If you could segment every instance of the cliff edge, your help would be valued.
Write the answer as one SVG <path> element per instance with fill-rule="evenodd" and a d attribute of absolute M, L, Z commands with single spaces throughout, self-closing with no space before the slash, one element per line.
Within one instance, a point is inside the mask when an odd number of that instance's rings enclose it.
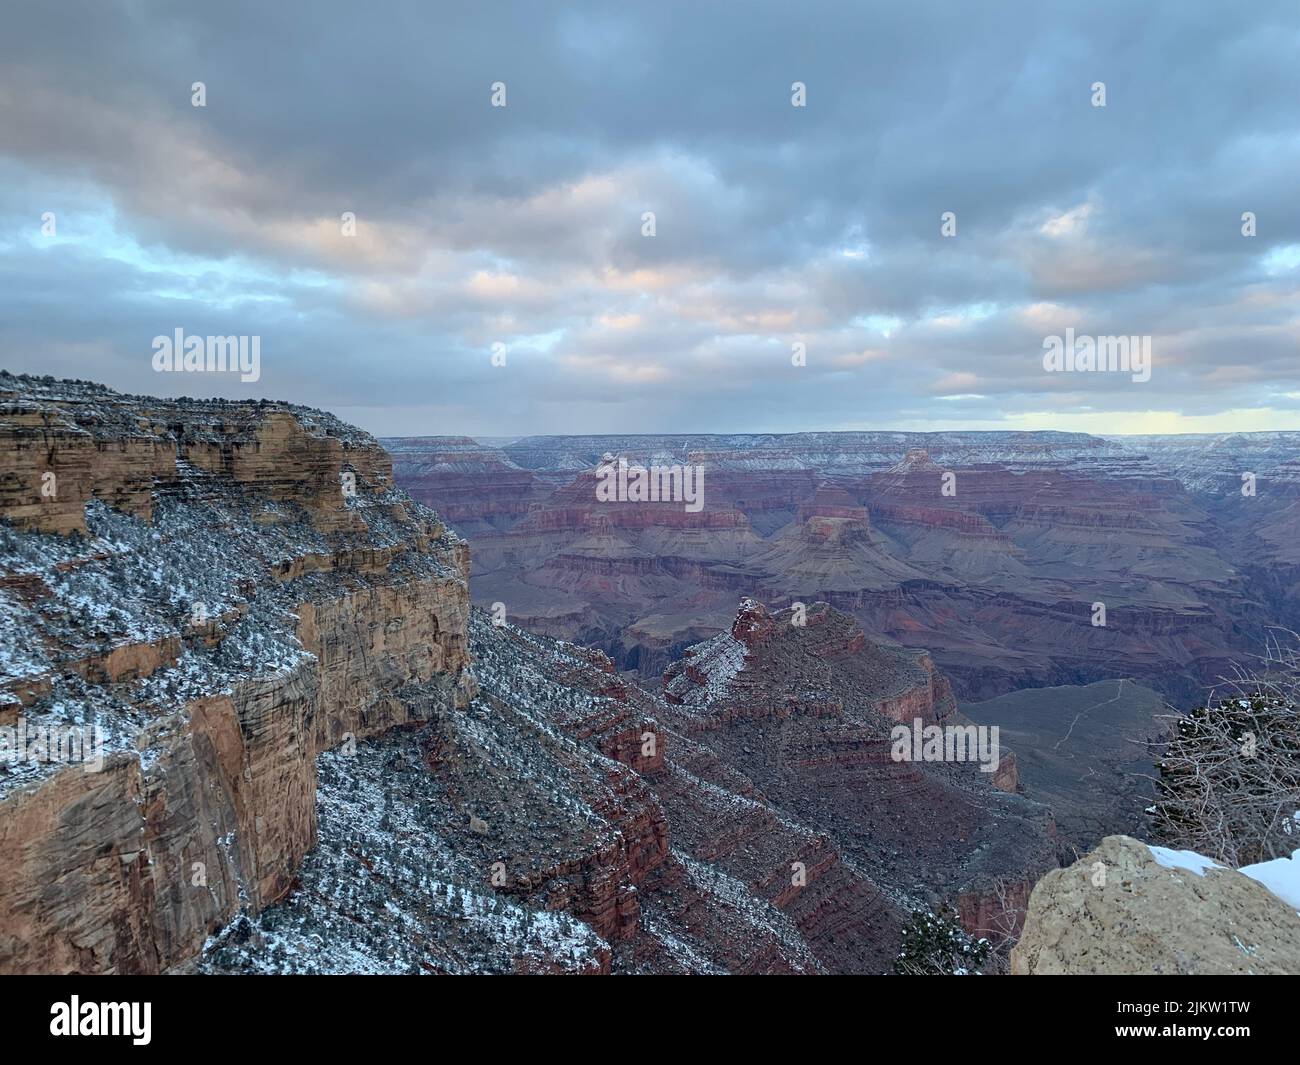
<path fill-rule="evenodd" d="M 315 843 L 317 755 L 469 702 L 474 690 L 468 655 L 468 549 L 430 510 L 394 488 L 390 459 L 372 437 L 323 413 L 282 403 L 170 400 L 123 395 L 89 383 L 0 375 L 0 611 L 7 620 L 0 641 L 0 869 L 0 972 L 152 973 L 196 957 L 207 939 L 241 910 L 255 913 L 289 892 L 299 863 Z"/>

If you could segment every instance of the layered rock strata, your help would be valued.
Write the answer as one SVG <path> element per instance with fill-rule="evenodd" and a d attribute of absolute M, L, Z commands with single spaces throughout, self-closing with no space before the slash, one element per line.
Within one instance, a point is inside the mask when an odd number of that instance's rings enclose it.
<path fill-rule="evenodd" d="M 466 704 L 473 692 L 467 649 L 468 552 L 432 513 L 394 488 L 389 459 L 373 438 L 322 413 L 284 404 L 173 401 L 124 396 L 96 386 L 3 376 L 0 382 L 0 598 L 7 619 L 0 651 L 0 721 L 29 741 L 0 771 L 0 972 L 162 972 L 198 954 L 207 938 L 240 911 L 255 913 L 285 894 L 316 837 L 316 758 L 322 751 Z M 84 736 L 86 758 L 51 758 L 31 743 L 34 736 Z"/>
<path fill-rule="evenodd" d="M 1079 685 L 1124 675 L 1181 702 L 1194 698 L 1245 654 L 1258 653 L 1272 625 L 1299 628 L 1295 434 L 1243 434 L 1199 441 L 1210 450 L 1214 476 L 1196 472 L 1197 441 L 1184 438 L 1110 439 L 1067 433 L 861 433 L 769 435 L 527 438 L 502 445 L 432 439 L 392 441 L 404 453 L 398 479 L 414 491 L 449 492 L 475 533 L 475 602 L 503 605 L 512 620 L 538 632 L 600 646 L 623 668 L 651 681 L 691 642 L 724 631 L 741 594 L 776 604 L 822 600 L 857 617 L 868 631 L 930 652 L 964 699 L 984 699 L 1026 686 Z M 605 453 L 646 465 L 699 464 L 705 471 L 703 508 L 691 513 L 678 503 L 601 503 L 593 473 Z M 1257 471 L 1257 492 L 1244 497 L 1242 471 Z"/>

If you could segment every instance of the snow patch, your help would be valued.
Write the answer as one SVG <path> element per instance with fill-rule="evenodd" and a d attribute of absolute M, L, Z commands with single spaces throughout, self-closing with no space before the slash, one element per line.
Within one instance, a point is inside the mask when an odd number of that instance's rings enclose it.
<path fill-rule="evenodd" d="M 1198 876 L 1204 876 L 1207 870 L 1213 868 L 1224 868 L 1220 864 L 1195 852 L 1186 850 L 1174 850 L 1160 846 L 1148 845 L 1148 849 L 1158 864 L 1166 868 L 1186 870 Z"/>
<path fill-rule="evenodd" d="M 1284 857 L 1242 867 L 1239 871 L 1260 883 L 1275 895 L 1300 912 L 1300 848 L 1288 858 Z"/>

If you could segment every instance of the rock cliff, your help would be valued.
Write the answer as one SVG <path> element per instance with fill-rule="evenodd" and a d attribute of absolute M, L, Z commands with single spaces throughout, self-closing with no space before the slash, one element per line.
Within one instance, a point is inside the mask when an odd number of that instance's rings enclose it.
<path fill-rule="evenodd" d="M 705 686 L 676 704 L 615 673 L 604 654 L 471 616 L 471 648 L 480 690 L 467 710 L 438 710 L 429 723 L 330 752 L 321 758 L 320 844 L 301 866 L 301 888 L 250 922 L 237 922 L 212 941 L 199 966 L 209 972 L 879 973 L 889 970 L 909 908 L 949 900 L 977 931 L 997 934 L 1054 854 L 1046 811 L 957 768 L 894 765 L 881 742 L 890 721 L 849 696 L 862 671 L 825 699 L 787 707 L 784 689 L 761 690 L 766 661 L 796 667 L 805 651 L 788 643 L 780 620 L 752 602 L 740 610 L 733 632 L 752 660 L 708 665 L 705 648 L 686 660 Z M 806 650 L 809 667 L 863 655 L 881 667 L 877 693 L 939 693 L 922 714 L 952 716 L 950 698 L 910 651 L 876 657 L 849 619 L 818 612 L 820 637 Z M 820 765 L 796 735 L 804 714 L 850 732 Z M 735 699 L 751 698 L 773 730 L 725 708 Z M 861 792 L 837 818 L 807 794 L 823 789 L 833 805 Z M 765 763 L 791 766 L 785 783 Z"/>
<path fill-rule="evenodd" d="M 850 859 L 893 897 L 956 907 L 971 931 L 997 938 L 1016 932 L 1030 885 L 1057 862 L 1056 830 L 1050 810 L 1017 794 L 1015 763 L 1008 751 L 1000 750 L 995 772 L 984 772 L 970 761 L 895 759 L 892 738 L 896 726 L 965 729 L 971 725 L 958 711 L 949 683 L 926 653 L 870 640 L 854 618 L 821 602 L 773 613 L 754 600 L 745 600 L 729 631 L 691 649 L 665 676 L 663 720 L 749 780 L 767 802 L 787 816 L 820 827 Z"/>
<path fill-rule="evenodd" d="M 24 738 L 76 734 L 97 758 L 53 758 L 28 740 L 0 770 L 0 972 L 159 972 L 192 958 L 240 909 L 255 913 L 285 894 L 316 837 L 316 764 L 319 753 L 468 702 L 474 690 L 468 661 L 468 551 L 429 511 L 394 488 L 389 458 L 371 437 L 319 412 L 277 403 L 174 401 L 125 396 L 91 384 L 0 376 L 0 601 L 6 619 L 0 651 L 0 723 Z"/>

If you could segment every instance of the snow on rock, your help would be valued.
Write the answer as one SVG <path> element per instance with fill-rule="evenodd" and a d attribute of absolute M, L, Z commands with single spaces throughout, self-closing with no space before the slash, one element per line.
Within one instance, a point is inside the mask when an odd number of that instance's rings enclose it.
<path fill-rule="evenodd" d="M 1154 847 L 1125 836 L 1111 836 L 1072 866 L 1047 873 L 1032 890 L 1024 931 L 1012 954 L 1013 974 L 1288 974 L 1300 971 L 1300 917 L 1293 898 L 1296 859 L 1281 859 L 1239 871 L 1225 868 L 1198 853 Z"/>
<path fill-rule="evenodd" d="M 1159 846 L 1147 845 L 1157 863 L 1166 868 L 1186 870 L 1203 877 L 1208 869 L 1223 868 L 1220 864 L 1195 852 L 1187 850 L 1174 850 Z"/>
<path fill-rule="evenodd" d="M 1300 850 L 1296 850 L 1292 855 L 1241 867 L 1238 872 L 1262 884 L 1275 895 L 1300 910 Z M 1185 870 L 1203 877 L 1208 870 L 1226 868 L 1220 864 L 1196 852 L 1185 850 L 1175 850 L 1153 845 L 1147 846 L 1157 863 L 1166 868 Z"/>
<path fill-rule="evenodd" d="M 1300 911 L 1300 850 L 1296 850 L 1290 857 L 1284 857 L 1242 867 L 1239 871 L 1246 876 L 1262 884 L 1278 897 Z"/>
<path fill-rule="evenodd" d="M 158 972 L 196 957 L 209 933 L 242 912 L 255 913 L 285 894 L 316 835 L 316 756 L 348 735 L 362 739 L 469 702 L 467 557 L 464 544 L 429 510 L 393 487 L 390 461 L 372 437 L 326 414 L 282 403 L 126 396 L 90 383 L 0 374 L 0 722 L 6 742 L 0 773 L 0 972 Z M 48 756 L 28 741 L 18 752 L 9 737 L 64 734 L 71 728 L 96 737 L 89 757 Z"/>

